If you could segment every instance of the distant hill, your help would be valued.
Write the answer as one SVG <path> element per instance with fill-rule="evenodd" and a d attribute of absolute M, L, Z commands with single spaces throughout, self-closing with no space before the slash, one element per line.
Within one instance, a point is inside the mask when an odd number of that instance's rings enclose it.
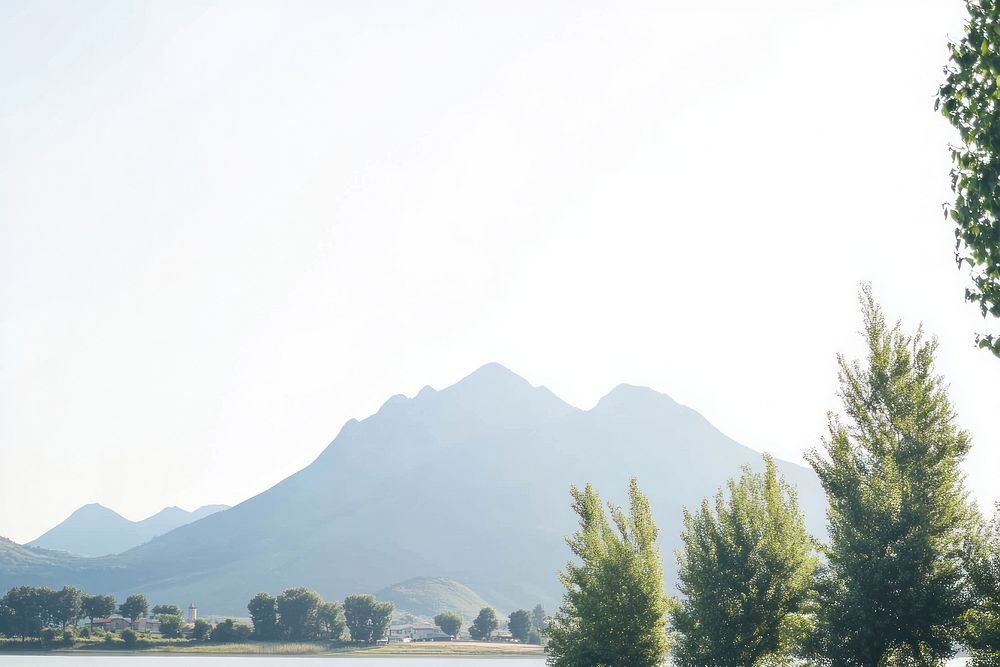
<path fill-rule="evenodd" d="M 490 364 L 443 391 L 426 387 L 414 397 L 395 396 L 364 421 L 351 420 L 312 464 L 253 499 L 176 529 L 117 556 L 105 559 L 64 559 L 58 563 L 24 563 L 14 571 L 0 565 L 0 588 L 17 583 L 71 585 L 123 595 L 141 590 L 155 602 L 196 603 L 207 614 L 245 614 L 245 604 L 258 591 L 277 593 L 290 586 L 309 586 L 330 600 L 355 592 L 387 590 L 428 612 L 448 596 L 427 585 L 396 591 L 393 583 L 431 576 L 458 581 L 502 610 L 557 605 L 562 590 L 556 574 L 571 556 L 563 538 L 576 528 L 568 488 L 591 482 L 607 501 L 624 502 L 629 476 L 636 476 L 651 502 L 660 531 L 660 542 L 671 586 L 676 566 L 673 551 L 679 544 L 682 507 L 694 507 L 747 464 L 760 469 L 761 455 L 723 435 L 698 413 L 651 389 L 622 384 L 587 411 L 570 406 L 544 387 L 535 387 L 502 366 Z M 812 470 L 779 460 L 778 469 L 797 486 L 809 527 L 817 536 L 823 533 L 825 498 Z"/>
<path fill-rule="evenodd" d="M 456 581 L 441 577 L 417 577 L 379 590 L 375 594 L 378 599 L 392 601 L 397 611 L 410 614 L 421 619 L 431 619 L 437 614 L 443 611 L 452 611 L 463 617 L 468 625 L 481 609 L 492 605 L 466 586 Z M 501 612 L 506 612 L 505 608 L 497 610 Z"/>
<path fill-rule="evenodd" d="M 108 508 L 96 503 L 92 503 L 81 507 L 72 513 L 68 518 L 33 541 L 28 546 L 71 553 L 83 556 L 100 556 L 120 553 L 146 542 L 155 537 L 214 513 L 227 509 L 227 505 L 207 505 L 190 512 L 177 507 L 169 507 L 143 520 L 135 522 L 129 520 Z"/>

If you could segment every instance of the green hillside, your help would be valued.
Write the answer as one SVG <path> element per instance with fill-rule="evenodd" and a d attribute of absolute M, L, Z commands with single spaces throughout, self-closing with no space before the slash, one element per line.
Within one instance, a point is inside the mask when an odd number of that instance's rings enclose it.
<path fill-rule="evenodd" d="M 443 611 L 451 611 L 457 613 L 469 622 L 474 618 L 483 607 L 494 606 L 462 583 L 443 577 L 417 577 L 390 586 L 377 592 L 376 597 L 393 602 L 399 612 L 407 612 L 419 618 L 428 619 Z"/>

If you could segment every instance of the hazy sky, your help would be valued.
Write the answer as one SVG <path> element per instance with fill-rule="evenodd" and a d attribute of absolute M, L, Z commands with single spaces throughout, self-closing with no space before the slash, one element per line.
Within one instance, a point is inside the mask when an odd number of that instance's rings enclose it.
<path fill-rule="evenodd" d="M 348 418 L 369 416 L 388 396 L 452 383 L 485 362 L 496 360 L 584 409 L 620 382 L 648 385 L 692 406 L 738 442 L 794 460 L 820 441 L 827 411 L 837 408 L 835 354 L 859 352 L 857 283 L 870 280 L 889 314 L 940 336 L 940 361 L 962 420 L 977 443 L 968 464 L 970 487 L 984 505 L 997 497 L 1000 472 L 1000 363 L 971 344 L 983 321 L 962 298 L 966 277 L 954 268 L 952 230 L 940 213 L 948 191 L 950 127 L 932 108 L 949 34 L 959 34 L 964 8 L 960 0 L 553 2 L 7 2 L 0 6 L 0 535 L 31 540 L 82 503 L 99 501 L 135 520 L 162 508 L 244 500 L 311 462 Z"/>

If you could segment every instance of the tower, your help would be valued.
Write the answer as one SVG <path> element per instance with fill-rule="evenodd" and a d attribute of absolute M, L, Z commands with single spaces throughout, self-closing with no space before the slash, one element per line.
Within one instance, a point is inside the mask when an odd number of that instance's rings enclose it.
<path fill-rule="evenodd" d="M 187 613 L 187 622 L 188 622 L 193 624 L 197 618 L 198 614 L 197 613 L 197 608 L 192 601 L 192 603 L 189 606 Z"/>

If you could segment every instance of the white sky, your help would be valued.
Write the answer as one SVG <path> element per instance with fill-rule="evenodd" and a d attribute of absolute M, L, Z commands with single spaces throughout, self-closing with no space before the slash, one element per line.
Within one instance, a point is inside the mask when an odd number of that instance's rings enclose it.
<path fill-rule="evenodd" d="M 487 361 L 497 361 L 584 408 L 620 382 L 650 385 L 693 407 L 730 436 L 794 461 L 820 440 L 827 410 L 836 408 L 835 354 L 859 352 L 857 284 L 870 279 L 889 313 L 941 336 L 940 364 L 976 446 L 968 465 L 970 486 L 984 505 L 996 498 L 1000 456 L 1000 362 L 971 346 L 984 321 L 962 298 L 966 278 L 952 262 L 952 231 L 940 213 L 948 191 L 950 126 L 931 109 L 950 34 L 959 34 L 964 9 L 961 0 L 554 2 L 434 2 L 375 3 L 5 2 L 0 9 L 0 535 L 30 540 L 85 502 L 98 501 L 136 520 L 167 506 L 241 501 L 310 463 L 348 418 L 369 416 L 389 395 L 448 385 Z"/>

